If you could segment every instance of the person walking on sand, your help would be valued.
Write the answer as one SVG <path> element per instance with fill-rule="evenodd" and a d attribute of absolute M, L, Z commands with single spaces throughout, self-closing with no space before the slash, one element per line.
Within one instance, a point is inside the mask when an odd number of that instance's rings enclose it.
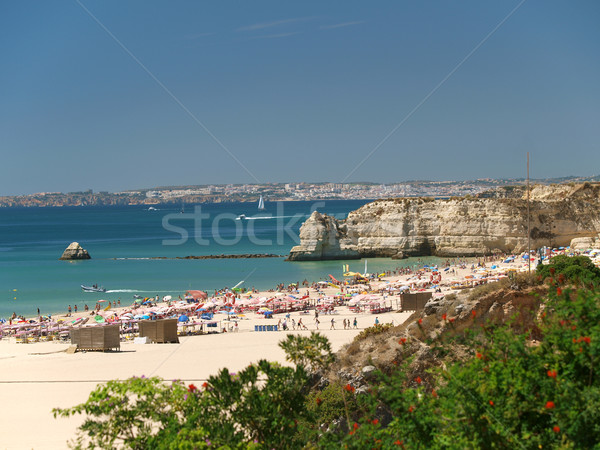
<path fill-rule="evenodd" d="M 72 308 L 71 310 L 71 305 L 68 305 L 68 316 L 71 316 Z"/>
<path fill-rule="evenodd" d="M 377 316 L 375 319 L 375 325 L 379 325 L 379 321 Z"/>
<path fill-rule="evenodd" d="M 356 329 L 357 329 L 357 319 L 355 316 L 353 323 L 353 328 Z"/>
<path fill-rule="evenodd" d="M 335 331 L 335 320 L 333 317 L 331 320 L 331 325 L 330 329 L 334 329 Z"/>
<path fill-rule="evenodd" d="M 320 329 L 319 328 L 319 322 L 318 318 L 315 318 L 316 330 Z"/>

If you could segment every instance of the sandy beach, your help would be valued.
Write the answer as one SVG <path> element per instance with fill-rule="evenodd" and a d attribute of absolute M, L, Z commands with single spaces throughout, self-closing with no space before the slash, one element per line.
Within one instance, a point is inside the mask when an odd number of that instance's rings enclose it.
<path fill-rule="evenodd" d="M 25 344 L 14 344 L 5 339 L 0 344 L 0 396 L 3 406 L 0 410 L 0 421 L 9 432 L 3 433 L 1 449 L 65 449 L 67 439 L 73 437 L 82 417 L 54 419 L 50 410 L 55 407 L 67 407 L 85 401 L 90 392 L 98 383 L 114 379 L 124 379 L 134 376 L 159 376 L 167 380 L 180 379 L 190 382 L 202 381 L 225 366 L 234 372 L 262 358 L 285 363 L 285 355 L 277 344 L 288 333 L 309 334 L 314 328 L 313 316 L 306 316 L 302 319 L 310 327 L 309 331 L 254 332 L 254 324 L 277 323 L 277 319 L 250 318 L 239 322 L 239 332 L 234 332 L 180 337 L 180 344 L 152 344 L 142 345 L 129 342 L 123 343 L 120 352 L 88 352 L 64 353 L 70 344 L 56 342 Z M 361 330 L 374 324 L 375 315 L 370 314 L 342 313 L 335 315 L 336 329 L 330 331 L 330 317 L 322 314 L 320 331 L 330 339 L 334 352 L 351 341 Z M 412 313 L 387 313 L 377 316 L 381 323 L 392 322 L 399 325 Z M 342 324 L 344 318 L 353 320 L 356 316 L 358 321 L 358 329 L 344 330 Z M 299 314 L 293 313 L 292 318 L 299 319 Z"/>
<path fill-rule="evenodd" d="M 9 432 L 3 434 L 0 449 L 53 449 L 66 448 L 68 439 L 73 437 L 82 417 L 54 419 L 51 410 L 55 407 L 69 407 L 84 401 L 96 384 L 113 379 L 124 379 L 134 376 L 158 376 L 167 380 L 181 379 L 187 382 L 200 382 L 224 367 L 237 371 L 262 358 L 285 363 L 285 354 L 277 345 L 289 333 L 308 334 L 316 329 L 313 310 L 306 314 L 292 311 L 290 319 L 302 319 L 308 330 L 261 332 L 255 331 L 255 325 L 277 324 L 286 314 L 276 314 L 272 319 L 265 319 L 262 315 L 249 312 L 240 317 L 237 331 L 189 336 L 180 336 L 180 344 L 136 344 L 131 341 L 122 342 L 120 351 L 103 352 L 81 351 L 69 355 L 65 352 L 70 343 L 56 341 L 17 344 L 14 337 L 0 340 L 0 395 L 3 407 L 0 411 L 0 421 Z M 361 330 L 374 325 L 376 317 L 380 323 L 402 324 L 413 312 L 389 312 L 373 315 L 366 307 L 360 312 L 354 312 L 347 306 L 337 306 L 333 315 L 321 313 L 319 331 L 329 338 L 334 352 L 351 341 Z M 374 292 L 379 292 L 381 299 L 396 311 L 399 295 L 386 296 L 383 290 L 388 286 L 410 285 L 416 290 L 419 284 L 428 283 L 432 273 L 425 271 L 419 274 L 392 275 L 371 283 Z M 441 291 L 433 295 L 440 296 L 452 290 L 457 283 L 473 283 L 481 269 L 469 266 L 453 266 L 446 272 L 440 269 L 442 276 Z M 310 288 L 311 298 L 334 296 L 340 291 L 336 288 L 326 287 L 320 293 Z M 351 322 L 356 318 L 358 322 L 357 329 L 344 329 L 342 320 L 347 319 Z M 516 268 L 523 270 L 523 263 L 514 263 L 497 269 Z M 80 312 L 68 318 L 61 316 L 65 320 L 87 316 L 91 313 Z M 228 316 L 216 313 L 215 319 L 222 321 Z M 274 292 L 261 292 L 256 296 L 273 296 Z M 331 318 L 335 319 L 335 329 L 331 329 Z"/>

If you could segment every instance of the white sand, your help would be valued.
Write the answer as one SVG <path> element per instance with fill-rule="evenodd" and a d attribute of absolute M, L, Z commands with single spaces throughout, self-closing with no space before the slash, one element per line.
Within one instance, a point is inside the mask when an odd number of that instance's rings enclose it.
<path fill-rule="evenodd" d="M 309 331 L 254 332 L 254 324 L 277 324 L 280 314 L 270 321 L 248 313 L 249 320 L 239 321 L 239 332 L 180 337 L 180 344 L 158 344 L 138 345 L 131 343 L 122 343 L 121 352 L 78 352 L 70 355 L 64 352 L 70 345 L 51 342 L 45 343 L 17 344 L 6 339 L 0 341 L 0 420 L 3 432 L 0 441 L 0 448 L 13 449 L 61 449 L 67 447 L 66 441 L 74 436 L 77 427 L 82 421 L 82 417 L 54 419 L 51 410 L 55 407 L 68 407 L 85 401 L 91 391 L 99 382 L 136 376 L 159 376 L 167 380 L 178 379 L 195 382 L 206 378 L 225 366 L 235 372 L 260 359 L 285 362 L 285 353 L 276 345 L 289 333 L 308 334 L 316 328 L 312 311 L 309 315 L 291 314 L 296 321 L 301 316 Z M 329 338 L 335 352 L 362 330 L 374 324 L 375 315 L 349 313 L 346 307 L 338 307 L 340 314 L 331 316 L 320 314 L 320 331 Z M 399 324 L 408 318 L 411 313 L 388 313 L 377 315 L 381 323 L 392 322 Z M 358 330 L 344 330 L 342 323 L 344 318 L 353 320 L 356 316 L 358 320 Z M 336 330 L 330 330 L 332 316 L 336 322 Z"/>

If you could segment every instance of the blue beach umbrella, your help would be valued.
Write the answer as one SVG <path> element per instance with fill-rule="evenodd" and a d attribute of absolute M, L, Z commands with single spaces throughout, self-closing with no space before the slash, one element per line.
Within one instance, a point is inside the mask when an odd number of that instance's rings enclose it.
<path fill-rule="evenodd" d="M 188 322 L 189 320 L 188 316 L 184 315 L 180 315 L 182 316 L 179 316 L 178 321 L 184 323 L 184 322 Z"/>

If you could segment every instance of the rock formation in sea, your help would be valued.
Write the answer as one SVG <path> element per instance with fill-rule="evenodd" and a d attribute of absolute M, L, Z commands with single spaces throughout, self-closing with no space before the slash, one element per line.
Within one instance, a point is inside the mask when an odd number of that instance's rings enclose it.
<path fill-rule="evenodd" d="M 65 250 L 62 255 L 59 259 L 62 260 L 80 260 L 91 259 L 91 258 L 87 250 L 83 249 L 78 242 L 72 242 Z"/>
<path fill-rule="evenodd" d="M 525 187 L 503 187 L 477 196 L 435 200 L 431 198 L 397 198 L 372 202 L 350 213 L 344 221 L 314 211 L 300 229 L 300 245 L 293 247 L 288 258 L 292 261 L 311 260 L 356 259 L 367 257 L 441 256 L 445 257 L 485 255 L 499 252 L 516 253 L 526 251 L 528 243 L 527 232 L 527 195 Z M 600 184 L 585 183 L 577 185 L 532 186 L 530 190 L 530 226 L 531 248 L 568 246 L 572 242 L 578 246 L 598 245 L 600 228 Z"/>

